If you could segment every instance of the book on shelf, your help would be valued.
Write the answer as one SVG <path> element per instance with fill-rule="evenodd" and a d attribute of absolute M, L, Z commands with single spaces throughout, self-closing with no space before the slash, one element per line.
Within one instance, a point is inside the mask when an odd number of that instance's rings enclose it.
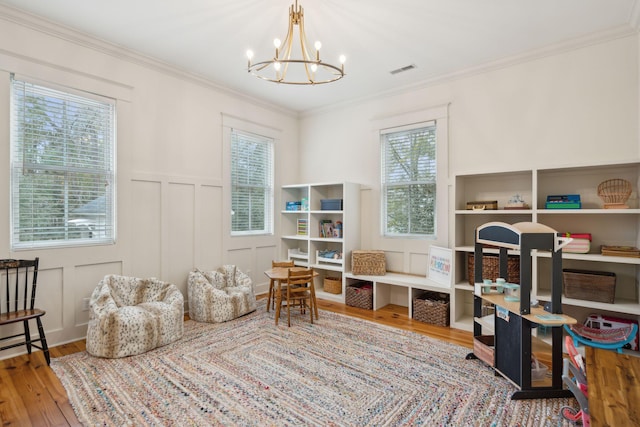
<path fill-rule="evenodd" d="M 629 246 L 615 246 L 601 245 L 601 254 L 608 256 L 633 257 L 640 257 L 640 251 L 637 247 Z"/>
<path fill-rule="evenodd" d="M 323 220 L 319 220 L 319 227 L 320 237 L 325 238 L 329 238 L 333 237 L 334 223 L 330 220 L 325 220 L 327 219 Z"/>

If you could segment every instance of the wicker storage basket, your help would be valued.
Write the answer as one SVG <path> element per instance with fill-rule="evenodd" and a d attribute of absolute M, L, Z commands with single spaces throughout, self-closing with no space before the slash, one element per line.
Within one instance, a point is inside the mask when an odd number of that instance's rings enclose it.
<path fill-rule="evenodd" d="M 473 352 L 476 357 L 491 366 L 494 366 L 494 335 L 482 335 L 474 337 L 473 344 Z"/>
<path fill-rule="evenodd" d="M 441 326 L 449 326 L 449 318 L 450 308 L 449 295 L 430 291 L 426 291 L 413 300 L 413 319 L 424 322 Z"/>
<path fill-rule="evenodd" d="M 377 250 L 354 250 L 352 253 L 352 273 L 355 275 L 385 275 L 386 271 L 385 251 Z"/>
<path fill-rule="evenodd" d="M 483 274 L 482 279 L 490 279 L 495 282 L 496 278 L 500 277 L 499 272 L 499 256 L 491 254 L 483 254 L 482 260 Z M 520 283 L 520 258 L 516 255 L 508 256 L 507 274 L 507 278 L 504 278 L 510 283 Z M 468 281 L 472 286 L 474 283 L 474 254 L 469 254 L 467 263 L 468 271 Z"/>
<path fill-rule="evenodd" d="M 324 279 L 323 285 L 324 291 L 329 293 L 336 294 L 341 294 L 342 292 L 342 281 L 340 278 L 326 277 Z"/>
<path fill-rule="evenodd" d="M 370 282 L 360 282 L 351 284 L 346 287 L 346 305 L 370 310 L 373 309 L 373 284 Z"/>
<path fill-rule="evenodd" d="M 628 208 L 626 203 L 632 192 L 632 187 L 629 181 L 617 178 L 607 180 L 599 184 L 597 188 L 597 193 L 604 203 L 604 208 L 612 208 L 617 209 L 624 208 Z"/>
<path fill-rule="evenodd" d="M 607 303 L 614 303 L 616 278 L 615 273 L 595 271 L 571 269 L 563 269 L 563 288 L 565 297 Z"/>

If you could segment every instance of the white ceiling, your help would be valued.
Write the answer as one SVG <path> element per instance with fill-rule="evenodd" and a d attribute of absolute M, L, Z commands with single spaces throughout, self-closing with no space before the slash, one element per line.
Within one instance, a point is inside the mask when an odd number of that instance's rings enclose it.
<path fill-rule="evenodd" d="M 322 58 L 330 63 L 341 54 L 347 55 L 346 78 L 327 85 L 307 86 L 281 85 L 260 80 L 247 73 L 245 51 L 250 48 L 256 53 L 256 61 L 273 56 L 272 39 L 285 37 L 288 20 L 288 9 L 293 0 L 1 0 L 1 4 L 15 7 L 164 62 L 204 78 L 214 83 L 285 108 L 300 112 L 316 110 L 337 103 L 402 90 L 498 62 L 547 51 L 560 45 L 569 45 L 636 30 L 638 9 L 636 0 L 298 0 L 304 9 L 306 31 L 309 41 L 322 40 Z M 395 75 L 389 71 L 415 63 L 416 69 Z"/>

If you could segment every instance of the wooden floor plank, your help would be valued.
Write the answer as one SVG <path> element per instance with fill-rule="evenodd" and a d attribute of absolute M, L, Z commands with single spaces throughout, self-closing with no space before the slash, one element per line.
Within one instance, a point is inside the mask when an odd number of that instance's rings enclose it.
<path fill-rule="evenodd" d="M 70 403 L 65 389 L 56 375 L 51 369 L 47 368 L 38 373 L 40 379 L 61 414 L 67 423 L 61 425 L 81 426 Z M 74 346 L 74 348 L 84 348 L 83 344 L 82 346 Z"/>
<path fill-rule="evenodd" d="M 14 386 L 16 391 L 28 409 L 28 414 L 31 424 L 35 426 L 63 426 L 68 424 L 66 419 L 51 396 L 50 392 L 43 383 L 42 378 L 46 373 L 50 373 L 51 369 L 47 365 L 42 352 L 35 352 L 31 355 L 23 355 L 16 358 L 18 362 L 16 366 L 18 368 L 12 374 Z"/>
<path fill-rule="evenodd" d="M 2 426 L 24 425 L 25 420 L 28 420 L 28 412 L 22 400 L 18 398 L 19 394 L 15 388 L 13 382 L 13 378 L 11 373 L 15 368 L 16 359 L 14 358 L 0 361 L 0 422 Z"/>

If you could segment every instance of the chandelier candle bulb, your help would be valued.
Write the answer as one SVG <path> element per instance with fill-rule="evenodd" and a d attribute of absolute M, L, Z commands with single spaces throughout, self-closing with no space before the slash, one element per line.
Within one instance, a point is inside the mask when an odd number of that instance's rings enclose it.
<path fill-rule="evenodd" d="M 251 61 L 254 55 L 253 51 L 251 50 L 247 50 L 246 55 L 248 59 L 248 67 L 252 66 L 251 65 Z"/>
<path fill-rule="evenodd" d="M 274 58 L 253 63 L 252 59 L 253 55 L 249 58 L 248 67 L 248 72 L 257 77 L 271 82 L 297 85 L 311 85 L 328 83 L 336 81 L 344 77 L 344 54 L 341 58 L 341 65 L 335 65 L 321 61 L 319 52 L 322 45 L 319 41 L 315 41 L 315 58 L 308 44 L 304 28 L 304 14 L 302 6 L 296 0 L 289 10 L 289 21 L 287 33 L 283 40 L 275 38 L 274 43 L 276 50 Z M 294 48 L 299 50 L 299 57 L 292 56 Z M 293 38 L 300 38 L 295 43 Z M 279 56 L 282 48 L 283 55 Z"/>

